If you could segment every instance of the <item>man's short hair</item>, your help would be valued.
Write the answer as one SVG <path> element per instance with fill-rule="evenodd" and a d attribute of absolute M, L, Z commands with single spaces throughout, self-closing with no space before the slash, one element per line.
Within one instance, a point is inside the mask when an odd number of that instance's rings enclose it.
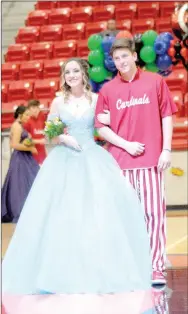
<path fill-rule="evenodd" d="M 39 107 L 40 105 L 40 101 L 38 100 L 29 100 L 28 104 L 28 108 L 35 107 Z"/>
<path fill-rule="evenodd" d="M 115 50 L 120 49 L 128 49 L 131 53 L 135 52 L 135 44 L 133 40 L 129 38 L 119 38 L 117 39 L 116 39 L 112 45 L 110 52 L 110 54 L 113 58 L 113 54 Z"/>

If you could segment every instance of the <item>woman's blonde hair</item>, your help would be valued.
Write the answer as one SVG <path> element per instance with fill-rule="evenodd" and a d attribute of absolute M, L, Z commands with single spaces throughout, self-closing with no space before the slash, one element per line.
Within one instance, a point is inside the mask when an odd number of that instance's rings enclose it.
<path fill-rule="evenodd" d="M 90 103 L 92 102 L 92 97 L 91 92 L 92 92 L 90 83 L 89 82 L 89 65 L 87 61 L 83 59 L 79 58 L 71 58 L 67 60 L 66 60 L 62 66 L 61 67 L 60 75 L 61 77 L 61 83 L 60 81 L 61 86 L 60 87 L 62 92 L 65 97 L 65 102 L 67 101 L 69 96 L 71 92 L 71 90 L 70 86 L 66 83 L 65 78 L 65 70 L 66 66 L 69 62 L 73 61 L 77 62 L 80 67 L 81 71 L 83 75 L 83 89 L 86 97 L 89 99 Z"/>

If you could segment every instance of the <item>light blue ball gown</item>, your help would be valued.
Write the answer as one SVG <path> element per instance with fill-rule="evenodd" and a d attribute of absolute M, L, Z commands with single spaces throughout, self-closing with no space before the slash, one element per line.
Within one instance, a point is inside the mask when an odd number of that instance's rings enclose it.
<path fill-rule="evenodd" d="M 91 293 L 98 294 L 122 292 L 150 288 L 151 282 L 151 260 L 148 236 L 142 208 L 133 187 L 121 173 L 119 166 L 112 156 L 104 149 L 95 143 L 93 135 L 94 127 L 94 117 L 96 98 L 93 94 L 93 102 L 91 107 L 83 113 L 81 117 L 77 118 L 69 112 L 59 99 L 58 115 L 67 126 L 69 134 L 75 137 L 82 147 L 82 151 L 78 152 L 64 145 L 56 146 L 50 153 L 44 162 L 35 180 L 31 190 L 27 198 L 15 231 L 3 261 L 2 272 L 2 285 L 3 293 L 24 295 L 29 294 L 52 293 L 58 294 Z"/>

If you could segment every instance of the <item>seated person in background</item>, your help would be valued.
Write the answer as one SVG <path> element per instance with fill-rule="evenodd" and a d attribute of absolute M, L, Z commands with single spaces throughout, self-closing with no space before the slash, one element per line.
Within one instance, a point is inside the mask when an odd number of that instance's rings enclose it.
<path fill-rule="evenodd" d="M 116 21 L 112 19 L 111 19 L 107 21 L 107 29 L 103 31 L 100 33 L 99 33 L 102 37 L 107 36 L 114 36 L 114 37 L 118 34 L 119 30 L 116 29 Z"/>
<path fill-rule="evenodd" d="M 37 100 L 30 100 L 28 103 L 28 108 L 30 112 L 30 118 L 24 126 L 24 127 L 32 137 L 34 141 L 38 154 L 33 156 L 40 165 L 41 165 L 46 157 L 45 140 L 43 132 L 45 127 L 45 122 L 47 118 L 47 113 L 41 111 L 40 108 L 40 102 Z"/>

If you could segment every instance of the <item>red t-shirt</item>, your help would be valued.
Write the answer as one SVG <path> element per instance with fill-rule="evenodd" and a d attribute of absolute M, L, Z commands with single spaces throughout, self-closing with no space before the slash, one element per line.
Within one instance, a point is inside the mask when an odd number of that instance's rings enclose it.
<path fill-rule="evenodd" d="M 43 131 L 44 131 L 45 126 L 45 122 L 47 119 L 47 114 L 43 112 L 40 112 L 37 118 L 33 117 L 30 117 L 30 118 L 26 124 L 25 123 L 24 127 L 31 135 L 33 139 L 43 139 L 44 137 Z M 42 164 L 47 155 L 46 152 L 45 146 L 40 144 L 36 144 L 35 146 L 38 152 L 38 154 L 34 154 L 33 156 L 39 164 Z"/>
<path fill-rule="evenodd" d="M 96 129 L 105 126 L 97 120 L 97 115 L 103 112 L 104 108 L 110 110 L 111 116 L 111 129 L 121 137 L 128 141 L 136 141 L 145 144 L 145 153 L 139 156 L 132 156 L 124 150 L 111 144 L 109 144 L 108 150 L 115 158 L 122 169 L 148 168 L 156 166 L 162 150 L 163 141 L 162 132 L 162 118 L 173 115 L 177 110 L 176 106 L 173 102 L 167 85 L 161 76 L 155 73 L 148 72 L 138 69 L 137 73 L 132 81 L 125 81 L 119 74 L 112 80 L 104 85 L 100 91 L 96 107 L 95 124 Z"/>

